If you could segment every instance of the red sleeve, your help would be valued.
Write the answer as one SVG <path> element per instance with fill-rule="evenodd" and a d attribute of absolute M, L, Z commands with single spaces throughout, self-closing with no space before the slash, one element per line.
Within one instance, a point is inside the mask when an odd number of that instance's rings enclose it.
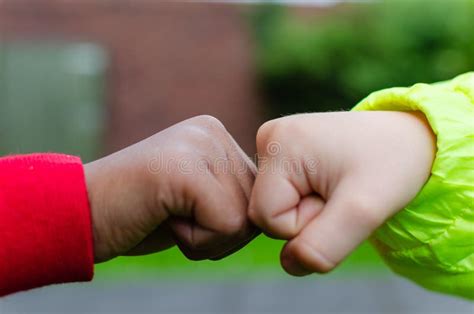
<path fill-rule="evenodd" d="M 35 154 L 0 158 L 0 296 L 49 284 L 91 280 L 93 275 L 93 247 L 91 221 L 83 167 L 79 158 L 71 156 L 55 154 Z"/>

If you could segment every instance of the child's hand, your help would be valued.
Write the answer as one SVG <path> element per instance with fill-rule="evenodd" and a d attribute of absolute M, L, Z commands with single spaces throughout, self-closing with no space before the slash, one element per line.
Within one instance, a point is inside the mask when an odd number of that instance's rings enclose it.
<path fill-rule="evenodd" d="M 165 249 L 177 243 L 186 256 L 192 259 L 216 259 L 226 256 L 249 241 L 257 233 L 247 219 L 247 208 L 256 170 L 254 165 L 235 142 L 219 121 L 211 117 L 201 116 L 180 123 L 126 149 L 85 166 L 86 177 L 91 205 L 94 230 L 95 262 L 105 261 L 119 255 L 138 255 L 151 253 Z"/>
<path fill-rule="evenodd" d="M 257 147 L 259 155 L 259 171 L 252 194 L 249 209 L 249 214 L 253 222 L 263 229 L 265 233 L 273 237 L 288 240 L 281 254 L 281 264 L 287 272 L 294 275 L 304 275 L 314 272 L 327 272 L 334 268 L 356 247 L 391 216 L 408 204 L 417 194 L 429 176 L 435 152 L 435 140 L 430 128 L 422 114 L 397 112 L 341 112 L 337 113 L 305 114 L 290 116 L 268 122 L 262 126 L 257 135 Z"/>

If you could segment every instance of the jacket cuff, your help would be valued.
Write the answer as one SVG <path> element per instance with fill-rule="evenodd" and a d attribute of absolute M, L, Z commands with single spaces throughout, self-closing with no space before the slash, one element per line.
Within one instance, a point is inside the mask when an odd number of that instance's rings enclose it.
<path fill-rule="evenodd" d="M 0 158 L 0 296 L 20 291 L 52 284 L 91 280 L 93 276 L 93 244 L 90 211 L 82 163 L 78 157 L 55 154 L 34 154 L 29 155 Z"/>
<path fill-rule="evenodd" d="M 474 130 L 472 123 L 474 119 L 474 73 L 467 73 L 449 81 L 430 85 L 426 84 L 417 84 L 408 88 L 392 88 L 373 93 L 356 106 L 353 110 L 378 110 L 417 111 L 423 112 L 437 137 L 437 151 L 430 177 L 425 185 L 412 202 L 375 232 L 372 241 L 384 259 L 394 271 L 413 280 L 423 286 L 430 289 L 459 295 L 474 299 L 474 281 L 471 281 L 474 274 L 474 220 L 473 215 L 474 211 L 472 199 L 474 188 L 473 142 Z"/>

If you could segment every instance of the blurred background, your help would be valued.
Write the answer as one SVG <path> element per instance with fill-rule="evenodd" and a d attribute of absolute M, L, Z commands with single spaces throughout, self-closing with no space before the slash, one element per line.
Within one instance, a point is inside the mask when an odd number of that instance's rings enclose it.
<path fill-rule="evenodd" d="M 269 119 L 292 113 L 349 109 L 371 92 L 382 88 L 445 80 L 474 69 L 474 0 L 329 1 L 229 1 L 77 0 L 0 0 L 0 155 L 41 151 L 54 151 L 80 155 L 84 161 L 89 161 L 127 146 L 184 119 L 200 114 L 209 114 L 221 119 L 249 155 L 255 154 L 254 137 L 259 125 Z M 221 262 L 189 262 L 175 249 L 142 258 L 121 258 L 97 266 L 95 283 L 50 287 L 20 294 L 0 300 L 0 313 L 326 313 L 473 313 L 474 307 L 466 301 L 426 291 L 390 273 L 368 244 L 364 244 L 336 271 L 328 275 L 294 279 L 284 274 L 279 265 L 279 251 L 283 243 L 260 236 L 246 248 Z"/>

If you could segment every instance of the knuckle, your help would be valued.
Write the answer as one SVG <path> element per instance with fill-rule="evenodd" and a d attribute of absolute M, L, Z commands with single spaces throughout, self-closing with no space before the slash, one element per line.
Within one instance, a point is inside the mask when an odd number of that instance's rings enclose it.
<path fill-rule="evenodd" d="M 201 115 L 195 117 L 191 119 L 196 125 L 208 130 L 221 130 L 219 131 L 225 130 L 225 128 L 223 124 L 220 120 L 213 116 L 209 115 Z"/>
<path fill-rule="evenodd" d="M 278 120 L 273 120 L 265 122 L 259 129 L 258 129 L 256 138 L 257 146 L 258 150 L 265 149 L 265 148 L 269 141 L 270 143 L 275 136 L 275 132 L 278 128 L 280 124 Z"/>
<path fill-rule="evenodd" d="M 281 144 L 286 143 L 289 138 L 293 138 L 303 136 L 307 133 L 301 131 L 302 127 L 291 117 L 285 117 L 277 119 L 266 122 L 261 126 L 257 132 L 256 142 L 257 144 L 257 149 L 259 153 L 267 153 L 274 154 L 279 151 Z M 287 136 L 291 134 L 291 137 Z"/>
<path fill-rule="evenodd" d="M 247 219 L 248 218 L 243 215 L 237 214 L 225 220 L 223 223 L 221 232 L 225 235 L 230 235 L 228 236 L 234 235 L 245 229 L 247 224 Z"/>
<path fill-rule="evenodd" d="M 220 151 L 225 150 L 224 143 L 228 143 L 231 136 L 221 122 L 217 118 L 207 115 L 202 115 L 190 119 L 186 129 L 184 131 L 186 137 L 191 145 L 195 147 L 200 147 L 207 150 L 207 152 L 212 151 Z"/>
<path fill-rule="evenodd" d="M 191 144 L 195 145 L 198 143 L 210 141 L 213 138 L 212 133 L 209 129 L 199 124 L 193 123 L 192 123 L 188 125 L 182 130 L 185 135 L 185 137 Z"/>
<path fill-rule="evenodd" d="M 216 127 L 212 127 L 207 123 L 203 121 L 200 117 L 196 117 L 189 120 L 181 129 L 181 133 L 182 137 L 191 150 L 193 150 L 197 147 L 211 147 L 218 144 L 218 137 L 216 136 L 216 132 L 220 132 Z"/>

